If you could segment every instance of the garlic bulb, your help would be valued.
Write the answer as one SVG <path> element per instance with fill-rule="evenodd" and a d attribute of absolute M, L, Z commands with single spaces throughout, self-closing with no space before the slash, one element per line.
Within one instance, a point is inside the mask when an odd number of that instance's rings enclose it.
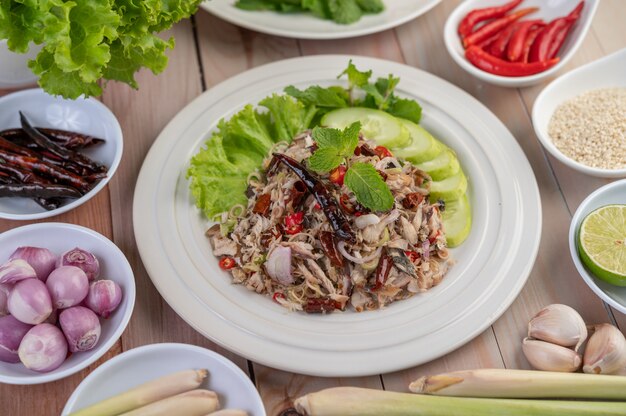
<path fill-rule="evenodd" d="M 614 326 L 609 324 L 601 324 L 595 326 L 595 331 L 590 338 L 585 349 L 583 370 L 585 373 L 606 374 L 613 374 L 622 370 L 626 365 L 626 340 L 620 330 Z"/>
<path fill-rule="evenodd" d="M 568 348 L 542 341 L 524 338 L 522 348 L 523 352 L 533 368 L 546 371 L 569 372 L 575 372 L 580 366 L 582 361 L 580 355 L 576 352 Z"/>
<path fill-rule="evenodd" d="M 587 328 L 582 318 L 577 311 L 567 305 L 559 304 L 553 304 L 547 306 L 539 311 L 531 320 L 528 325 L 528 336 L 537 339 L 566 347 L 573 347 L 576 352 L 587 338 Z"/>

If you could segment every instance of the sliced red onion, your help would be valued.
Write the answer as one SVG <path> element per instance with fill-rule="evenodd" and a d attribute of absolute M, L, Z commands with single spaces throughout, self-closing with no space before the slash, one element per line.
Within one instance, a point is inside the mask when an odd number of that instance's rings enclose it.
<path fill-rule="evenodd" d="M 291 248 L 278 245 L 271 250 L 265 263 L 265 267 L 268 274 L 274 280 L 283 285 L 291 285 L 294 281 L 291 269 L 291 263 L 292 257 Z"/>
<path fill-rule="evenodd" d="M 354 219 L 354 223 L 357 228 L 362 229 L 370 225 L 375 225 L 379 223 L 380 222 L 380 218 L 375 214 L 365 214 L 367 215 L 362 215 Z"/>
<path fill-rule="evenodd" d="M 0 318 L 0 361 L 11 363 L 16 363 L 20 361 L 18 354 L 18 348 L 23 338 L 32 326 L 24 323 L 9 315 Z"/>
<path fill-rule="evenodd" d="M 90 281 L 95 280 L 99 275 L 100 269 L 98 260 L 94 254 L 77 247 L 64 253 L 59 259 L 56 266 L 74 266 L 83 270 Z"/>
<path fill-rule="evenodd" d="M 28 368 L 34 371 L 41 372 L 49 372 L 59 367 L 66 360 L 68 347 L 65 339 L 60 329 L 50 324 L 44 323 L 35 326 L 28 331 L 20 343 L 18 351 L 19 357 L 22 363 Z"/>
<path fill-rule="evenodd" d="M 27 324 L 36 325 L 46 320 L 52 311 L 52 304 L 50 296 L 45 284 L 41 281 L 35 278 L 20 281 L 14 286 L 9 295 L 8 300 L 8 307 L 9 313 L 19 320 Z"/>
<path fill-rule="evenodd" d="M 366 257 L 360 258 L 353 256 L 345 249 L 345 241 L 340 241 L 337 245 L 338 249 L 343 256 L 354 263 L 358 264 L 362 264 L 367 263 L 371 261 L 380 256 L 382 250 L 382 246 L 378 247 L 376 251 L 370 255 Z"/>
<path fill-rule="evenodd" d="M 72 266 L 61 266 L 53 271 L 48 277 L 46 284 L 55 308 L 62 309 L 77 305 L 84 300 L 88 293 L 89 289 L 89 281 L 84 271 L 78 267 Z"/>
<path fill-rule="evenodd" d="M 428 261 L 430 256 L 430 242 L 427 240 L 422 243 L 422 258 L 426 261 Z"/>
<path fill-rule="evenodd" d="M 14 259 L 7 262 L 0 266 L 0 284 L 15 283 L 21 280 L 37 277 L 36 271 L 25 260 L 19 259 Z"/>
<path fill-rule="evenodd" d="M 25 261 L 35 270 L 37 278 L 45 282 L 48 276 L 55 268 L 57 260 L 57 256 L 48 249 L 44 248 L 26 246 L 17 248 L 14 253 L 10 257 L 11 260 L 16 259 L 21 259 Z"/>
<path fill-rule="evenodd" d="M 93 311 L 85 307 L 79 306 L 75 306 L 61 312 L 59 316 L 59 322 L 69 346 L 70 352 L 76 352 L 87 351 L 93 348 L 97 343 L 100 337 L 101 329 L 99 319 Z"/>
<path fill-rule="evenodd" d="M 120 303 L 122 298 L 122 292 L 120 287 L 116 282 L 109 280 L 101 280 L 90 283 L 89 292 L 84 304 L 97 314 L 106 319 L 117 307 Z"/>
<path fill-rule="evenodd" d="M 0 316 L 4 316 L 9 314 L 8 307 L 8 298 L 12 285 L 6 284 L 0 284 Z"/>

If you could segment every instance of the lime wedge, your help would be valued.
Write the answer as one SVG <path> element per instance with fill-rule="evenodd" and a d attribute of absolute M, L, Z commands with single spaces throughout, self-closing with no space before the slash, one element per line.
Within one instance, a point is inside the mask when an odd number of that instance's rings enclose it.
<path fill-rule="evenodd" d="M 578 237 L 578 247 L 581 260 L 594 275 L 605 281 L 618 286 L 626 286 L 626 205 L 607 205 L 592 212 L 582 221 Z"/>

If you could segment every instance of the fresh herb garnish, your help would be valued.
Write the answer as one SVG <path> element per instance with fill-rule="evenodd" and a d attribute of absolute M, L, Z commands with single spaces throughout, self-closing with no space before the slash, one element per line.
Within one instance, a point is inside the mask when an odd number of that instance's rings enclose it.
<path fill-rule="evenodd" d="M 360 122 L 355 122 L 342 131 L 332 128 L 317 127 L 313 129 L 312 136 L 318 147 L 308 161 L 309 167 L 318 172 L 329 172 L 344 163 L 348 166 L 347 159 L 353 155 L 358 143 L 359 132 L 361 127 Z M 372 165 L 359 162 L 351 165 L 345 175 L 344 183 L 355 195 L 357 201 L 367 208 L 374 211 L 386 211 L 393 207 L 394 199 L 388 187 L 380 175 Z"/>

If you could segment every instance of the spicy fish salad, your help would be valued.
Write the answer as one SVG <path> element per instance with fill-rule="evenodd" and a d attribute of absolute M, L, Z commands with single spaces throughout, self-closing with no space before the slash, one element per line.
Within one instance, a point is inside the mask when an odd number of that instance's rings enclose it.
<path fill-rule="evenodd" d="M 268 296 L 287 309 L 311 313 L 328 312 L 352 308 L 357 311 L 372 310 L 428 290 L 441 282 L 451 264 L 440 212 L 445 209 L 443 201 L 431 201 L 429 197 L 430 176 L 409 163 L 399 160 L 387 149 L 364 139 L 357 122 L 355 139 L 349 144 L 340 146 L 330 145 L 328 129 L 319 129 L 301 134 L 290 143 L 278 143 L 265 160 L 261 170 L 250 175 L 246 194 L 249 199 L 247 206 L 237 205 L 219 216 L 218 223 L 206 231 L 215 255 L 220 258 L 219 267 L 230 272 L 234 283 Z"/>

